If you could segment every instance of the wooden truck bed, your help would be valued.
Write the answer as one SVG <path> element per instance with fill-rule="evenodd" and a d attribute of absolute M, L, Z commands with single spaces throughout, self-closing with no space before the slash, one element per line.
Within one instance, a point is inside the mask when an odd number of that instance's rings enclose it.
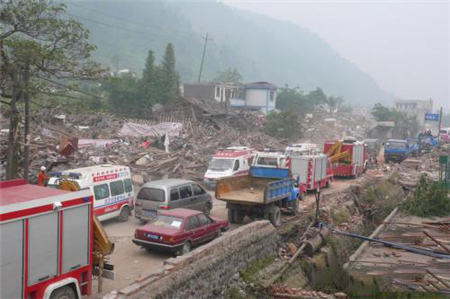
<path fill-rule="evenodd" d="M 251 176 L 251 174 L 220 179 L 216 183 L 216 198 L 223 201 L 245 204 L 267 204 L 290 196 L 291 185 L 292 183 L 290 179 L 257 178 Z"/>

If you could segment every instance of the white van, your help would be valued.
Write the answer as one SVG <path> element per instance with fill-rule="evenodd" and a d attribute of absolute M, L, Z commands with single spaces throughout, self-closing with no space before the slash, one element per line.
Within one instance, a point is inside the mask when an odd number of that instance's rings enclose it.
<path fill-rule="evenodd" d="M 210 162 L 207 170 L 204 176 L 204 185 L 209 188 L 215 188 L 216 180 L 220 178 L 247 174 L 252 163 L 255 153 L 253 149 L 245 147 L 228 147 L 228 148 L 220 150 L 214 155 Z"/>
<path fill-rule="evenodd" d="M 131 179 L 130 167 L 117 165 L 105 164 L 100 165 L 63 171 L 54 173 L 48 182 L 48 187 L 59 188 L 59 183 L 63 180 L 69 180 L 77 183 L 80 190 L 86 189 L 90 189 L 94 195 L 94 212 L 101 221 L 117 217 L 119 221 L 127 221 L 130 214 L 134 207 L 135 198 L 133 185 Z"/>

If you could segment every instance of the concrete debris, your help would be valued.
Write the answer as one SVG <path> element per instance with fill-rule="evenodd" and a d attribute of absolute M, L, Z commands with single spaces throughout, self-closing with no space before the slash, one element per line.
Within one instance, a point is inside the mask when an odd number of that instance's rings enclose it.
<path fill-rule="evenodd" d="M 361 140 L 365 139 L 365 132 L 372 126 L 372 122 L 370 118 L 366 117 L 364 113 L 337 112 L 332 114 L 332 118 L 330 118 L 330 113 L 321 111 L 316 111 L 313 116 L 307 117 L 304 119 L 308 124 L 303 137 L 304 141 L 309 141 L 319 145 L 321 147 L 326 141 L 333 140 L 338 140 L 349 135 Z"/>
<path fill-rule="evenodd" d="M 44 164 L 50 173 L 105 163 L 129 166 L 133 175 L 140 175 L 134 181 L 137 185 L 165 177 L 190 179 L 196 181 L 202 181 L 210 159 L 217 149 L 232 146 L 247 146 L 261 149 L 266 147 L 281 149 L 288 145 L 262 133 L 257 112 L 241 112 L 229 111 L 228 115 L 205 114 L 201 117 L 193 117 L 192 113 L 184 117 L 175 110 L 165 110 L 155 115 L 153 119 L 140 120 L 119 118 L 108 114 L 65 113 L 66 117 L 65 122 L 57 126 L 53 125 L 55 112 L 50 110 L 42 110 L 31 117 L 30 168 L 30 181 L 34 182 L 40 167 Z M 7 138 L 1 140 L 1 163 L 6 162 Z M 165 152 L 163 136 L 167 132 L 170 137 L 169 153 Z M 21 176 L 22 161 L 19 161 L 19 176 Z M 65 112 L 59 107 L 58 112 Z M 24 126 L 19 126 L 21 131 Z"/>

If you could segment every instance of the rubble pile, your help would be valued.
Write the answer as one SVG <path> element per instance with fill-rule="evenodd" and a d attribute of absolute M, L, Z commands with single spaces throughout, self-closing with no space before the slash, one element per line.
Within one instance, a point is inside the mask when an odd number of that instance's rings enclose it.
<path fill-rule="evenodd" d="M 397 167 L 399 174 L 399 182 L 404 188 L 409 189 L 415 188 L 421 176 L 423 175 L 427 176 L 430 180 L 437 181 L 439 180 L 439 155 L 444 153 L 437 151 L 433 151 L 433 152 L 425 154 L 417 158 L 409 158 L 405 160 L 400 164 Z"/>
<path fill-rule="evenodd" d="M 275 284 L 268 288 L 267 290 L 273 297 L 278 298 L 313 298 L 336 299 L 344 299 L 349 297 L 346 294 L 341 292 L 332 294 L 328 294 L 320 291 L 305 290 L 297 288 L 291 288 L 286 285 L 282 284 Z"/>
<path fill-rule="evenodd" d="M 159 118 L 144 120 L 135 120 L 118 118 L 109 114 L 81 114 L 55 115 L 55 111 L 47 111 L 35 114 L 31 120 L 30 164 L 31 182 L 41 166 L 45 165 L 50 173 L 54 172 L 106 163 L 111 164 L 126 165 L 131 168 L 134 183 L 140 185 L 148 181 L 164 178 L 184 178 L 198 181 L 202 180 L 210 158 L 218 149 L 230 146 L 248 146 L 261 149 L 268 147 L 281 147 L 280 142 L 262 133 L 261 126 L 258 122 L 258 117 L 250 112 L 233 113 L 223 116 L 204 117 L 200 119 L 186 119 L 182 122 L 169 122 L 161 123 Z M 176 131 L 170 131 L 165 132 L 161 125 L 176 127 Z M 2 145 L 2 160 L 6 159 L 6 150 L 7 144 Z M 166 134 L 168 137 L 168 152 L 166 152 L 164 144 Z M 125 126 L 128 134 L 123 134 Z M 142 134 L 142 128 L 147 130 Z M 133 134 L 129 132 L 136 129 Z"/>
<path fill-rule="evenodd" d="M 365 117 L 360 114 L 354 113 L 340 112 L 331 114 L 321 111 L 316 112 L 306 119 L 308 123 L 303 138 L 306 141 L 312 142 L 318 144 L 319 146 L 330 140 L 338 140 L 346 136 L 355 138 L 358 140 L 364 140 L 366 131 L 371 127 L 372 123 Z"/>

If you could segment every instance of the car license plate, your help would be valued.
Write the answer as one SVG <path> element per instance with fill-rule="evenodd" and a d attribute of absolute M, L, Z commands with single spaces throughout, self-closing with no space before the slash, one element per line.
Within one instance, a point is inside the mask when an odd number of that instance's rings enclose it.
<path fill-rule="evenodd" d="M 143 212 L 144 216 L 154 217 L 156 214 L 156 212 L 151 210 L 144 210 Z"/>
<path fill-rule="evenodd" d="M 159 236 L 158 235 L 148 234 L 147 233 L 147 237 L 151 238 L 152 239 L 157 239 L 155 240 L 159 239 Z"/>

